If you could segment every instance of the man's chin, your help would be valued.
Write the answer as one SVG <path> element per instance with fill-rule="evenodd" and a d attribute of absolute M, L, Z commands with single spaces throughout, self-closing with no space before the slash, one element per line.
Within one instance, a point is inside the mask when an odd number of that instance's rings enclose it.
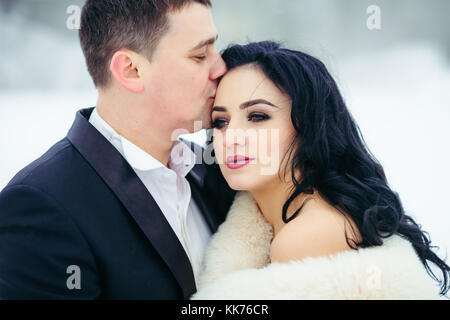
<path fill-rule="evenodd" d="M 204 119 L 200 119 L 194 120 L 188 125 L 184 128 L 192 134 L 200 131 L 204 129 L 207 129 L 211 127 L 211 120 L 209 114 L 206 118 L 205 116 Z"/>
<path fill-rule="evenodd" d="M 214 106 L 214 103 L 215 99 L 213 98 L 209 98 L 206 103 L 205 110 L 207 110 L 207 114 L 210 115 L 211 115 L 213 106 Z"/>
<path fill-rule="evenodd" d="M 211 127 L 211 114 L 212 104 L 211 102 L 211 106 L 207 105 L 203 109 L 208 111 L 201 115 L 196 119 L 193 120 L 187 125 L 182 126 L 191 133 L 195 133 L 200 131 L 204 129 L 210 129 Z"/>
<path fill-rule="evenodd" d="M 194 130 L 198 130 L 197 131 L 204 129 L 210 129 L 212 120 L 211 117 L 211 112 L 208 111 L 203 117 L 203 119 L 199 120 L 198 119 L 198 123 L 195 127 Z"/>

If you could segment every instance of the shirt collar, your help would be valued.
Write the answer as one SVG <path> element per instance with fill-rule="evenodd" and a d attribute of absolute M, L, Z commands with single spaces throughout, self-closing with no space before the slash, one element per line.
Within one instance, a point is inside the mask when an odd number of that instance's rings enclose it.
<path fill-rule="evenodd" d="M 168 169 L 159 161 L 124 137 L 118 134 L 107 122 L 102 119 L 95 108 L 94 109 L 89 120 L 91 124 L 111 142 L 118 150 L 131 166 L 134 169 L 142 171 L 148 171 L 161 168 Z M 194 167 L 196 160 L 196 155 L 186 144 L 178 140 L 176 140 L 172 148 L 169 160 L 169 167 L 178 174 L 184 177 Z"/>
<path fill-rule="evenodd" d="M 177 140 L 172 148 L 171 153 L 169 160 L 169 164 L 170 168 L 177 172 L 180 175 L 184 177 L 191 171 L 194 166 L 196 162 L 196 155 L 184 142 Z"/>

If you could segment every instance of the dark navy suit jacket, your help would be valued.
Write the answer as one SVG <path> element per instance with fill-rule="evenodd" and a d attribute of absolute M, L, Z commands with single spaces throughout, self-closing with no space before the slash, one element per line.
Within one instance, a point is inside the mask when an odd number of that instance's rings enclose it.
<path fill-rule="evenodd" d="M 0 194 L 0 299 L 188 299 L 196 290 L 194 278 L 190 262 L 177 237 L 149 192 L 123 157 L 88 121 L 92 108 L 79 111 L 68 135 L 35 161 L 18 173 Z M 207 165 L 197 163 L 187 176 L 193 196 L 213 233 L 218 226 L 224 219 L 234 196 L 221 175 L 217 165 Z M 79 275 L 80 289 L 67 284 L 69 277 Z M 196 146 L 192 149 L 201 157 L 203 148 Z M 69 267 L 74 266 L 79 268 L 78 274 Z"/>

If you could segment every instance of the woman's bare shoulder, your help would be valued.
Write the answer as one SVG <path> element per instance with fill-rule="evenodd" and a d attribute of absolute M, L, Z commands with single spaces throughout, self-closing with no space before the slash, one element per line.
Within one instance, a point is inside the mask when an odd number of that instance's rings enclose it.
<path fill-rule="evenodd" d="M 349 216 L 340 212 L 331 206 L 328 206 L 314 200 L 317 204 L 306 206 L 297 217 L 283 226 L 275 236 L 272 242 L 270 252 L 270 257 L 272 262 L 285 262 L 302 260 L 308 257 L 315 257 L 331 255 L 338 252 L 352 249 L 347 242 L 346 235 L 352 241 L 359 241 L 360 239 L 356 226 Z"/>

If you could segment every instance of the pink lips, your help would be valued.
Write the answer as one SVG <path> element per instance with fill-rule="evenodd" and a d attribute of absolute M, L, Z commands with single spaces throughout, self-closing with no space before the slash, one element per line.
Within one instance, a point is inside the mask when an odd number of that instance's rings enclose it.
<path fill-rule="evenodd" d="M 248 164 L 253 158 L 246 157 L 246 156 L 239 155 L 235 155 L 233 156 L 228 156 L 226 162 L 227 167 L 230 169 L 238 169 Z"/>

